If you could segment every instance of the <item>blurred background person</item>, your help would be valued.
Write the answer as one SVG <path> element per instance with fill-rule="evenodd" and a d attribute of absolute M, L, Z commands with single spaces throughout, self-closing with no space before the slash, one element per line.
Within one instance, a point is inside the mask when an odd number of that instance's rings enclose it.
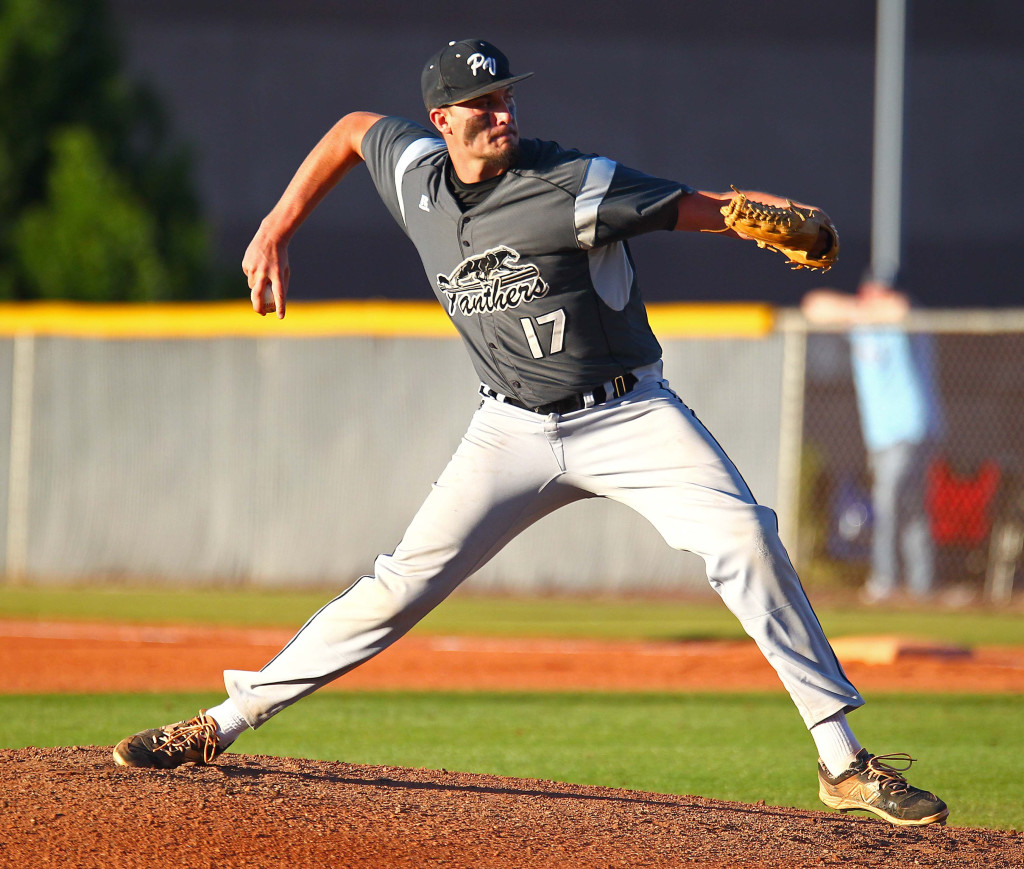
<path fill-rule="evenodd" d="M 929 599 L 935 592 L 935 548 L 925 504 L 927 470 L 945 428 L 934 376 L 934 344 L 929 334 L 907 332 L 904 322 L 912 306 L 909 297 L 894 286 L 894 282 L 866 274 L 854 295 L 825 287 L 809 291 L 801 302 L 801 310 L 811 324 L 848 327 L 853 375 L 860 420 L 872 481 L 872 506 L 871 571 L 860 596 L 865 603 L 883 603 L 902 590 L 915 600 Z"/>

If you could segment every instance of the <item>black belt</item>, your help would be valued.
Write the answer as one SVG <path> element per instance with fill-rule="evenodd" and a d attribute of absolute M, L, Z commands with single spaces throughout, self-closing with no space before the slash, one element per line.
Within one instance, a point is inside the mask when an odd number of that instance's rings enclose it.
<path fill-rule="evenodd" d="M 637 377 L 631 373 L 618 376 L 608 383 L 598 386 L 588 392 L 575 394 L 535 407 L 529 407 L 518 399 L 498 392 L 485 385 L 481 384 L 479 392 L 483 395 L 513 406 L 543 415 L 554 414 L 564 414 L 601 404 L 624 395 L 631 391 L 638 381 Z"/>

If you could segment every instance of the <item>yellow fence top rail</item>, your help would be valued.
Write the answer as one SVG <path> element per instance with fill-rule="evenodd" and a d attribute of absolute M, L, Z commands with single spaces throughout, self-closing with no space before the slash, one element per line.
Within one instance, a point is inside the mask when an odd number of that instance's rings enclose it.
<path fill-rule="evenodd" d="M 54 302 L 0 303 L 0 336 L 33 334 L 111 339 L 158 339 L 231 337 L 278 337 L 301 338 L 343 336 L 454 338 L 457 333 L 439 304 L 433 301 L 355 300 L 289 303 L 286 319 L 279 321 L 275 315 L 257 316 L 246 300 L 204 303 L 101 304 Z M 772 331 L 776 313 L 771 305 L 756 303 L 680 303 L 648 305 L 649 319 L 658 337 L 667 339 L 683 337 L 759 337 Z"/>

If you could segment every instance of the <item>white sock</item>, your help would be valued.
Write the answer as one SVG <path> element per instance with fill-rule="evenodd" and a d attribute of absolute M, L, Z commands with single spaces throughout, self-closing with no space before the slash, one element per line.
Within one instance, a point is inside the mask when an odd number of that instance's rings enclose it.
<path fill-rule="evenodd" d="M 835 776 L 846 770 L 862 747 L 849 726 L 845 713 L 839 712 L 810 728 L 810 732 L 815 742 L 820 758 L 831 774 Z"/>
<path fill-rule="evenodd" d="M 225 748 L 235 741 L 235 739 L 250 727 L 232 700 L 228 698 L 220 704 L 207 710 L 206 714 L 213 718 L 217 725 L 218 744 Z"/>

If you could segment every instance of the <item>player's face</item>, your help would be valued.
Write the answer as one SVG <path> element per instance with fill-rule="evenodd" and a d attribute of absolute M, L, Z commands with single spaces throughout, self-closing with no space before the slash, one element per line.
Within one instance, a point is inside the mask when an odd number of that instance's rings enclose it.
<path fill-rule="evenodd" d="M 516 106 L 512 88 L 505 88 L 449 107 L 449 119 L 453 134 L 468 156 L 482 161 L 487 165 L 504 170 L 512 164 L 518 151 L 519 136 L 516 118 Z"/>

